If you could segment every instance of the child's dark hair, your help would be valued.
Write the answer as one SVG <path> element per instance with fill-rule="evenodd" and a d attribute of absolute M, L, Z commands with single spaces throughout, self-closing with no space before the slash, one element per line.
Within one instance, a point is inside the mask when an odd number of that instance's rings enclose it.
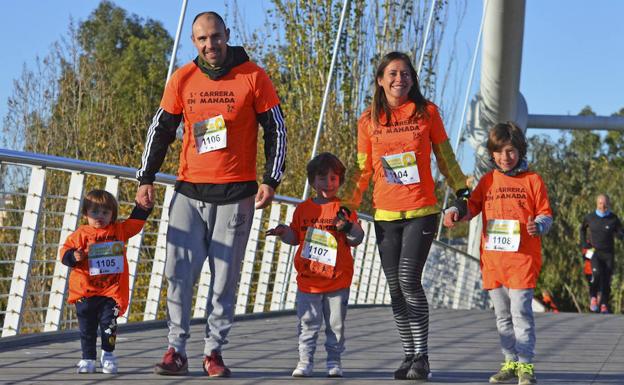
<path fill-rule="evenodd" d="M 525 136 L 522 130 L 513 122 L 508 121 L 504 123 L 498 123 L 489 130 L 487 146 L 490 155 L 494 152 L 498 152 L 506 145 L 510 144 L 519 151 L 520 159 L 525 159 L 527 151 L 527 144 Z"/>
<path fill-rule="evenodd" d="M 310 184 L 314 183 L 314 178 L 318 175 L 327 175 L 330 169 L 339 176 L 340 186 L 344 183 L 346 168 L 339 158 L 328 152 L 317 154 L 307 165 L 307 176 Z"/>
<path fill-rule="evenodd" d="M 85 197 L 83 201 L 82 214 L 86 216 L 88 211 L 89 210 L 96 207 L 102 207 L 111 210 L 112 214 L 111 223 L 115 223 L 117 221 L 118 209 L 118 204 L 116 198 L 110 193 L 104 190 L 95 189 L 89 192 Z"/>

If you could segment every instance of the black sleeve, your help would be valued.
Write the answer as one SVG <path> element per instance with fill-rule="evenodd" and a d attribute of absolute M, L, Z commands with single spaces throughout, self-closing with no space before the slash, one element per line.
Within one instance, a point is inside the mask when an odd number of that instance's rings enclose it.
<path fill-rule="evenodd" d="M 456 199 L 452 205 L 457 208 L 459 212 L 459 218 L 461 219 L 465 217 L 468 213 L 468 208 L 467 203 L 470 196 L 470 190 L 466 188 L 457 190 L 455 193 Z"/>
<path fill-rule="evenodd" d="M 65 253 L 62 258 L 62 263 L 67 266 L 73 268 L 77 263 L 77 262 L 74 256 L 74 251 L 75 253 L 76 249 L 70 249 L 65 252 Z"/>
<path fill-rule="evenodd" d="M 136 177 L 139 181 L 140 185 L 147 184 L 152 184 L 155 179 L 155 175 L 159 170 L 165 158 L 168 147 L 175 139 L 176 135 L 176 131 L 182 119 L 183 114 L 171 114 L 161 108 L 159 108 L 155 115 L 149 128 L 148 129 L 145 147 L 141 161 L 141 167 L 137 172 Z"/>
<path fill-rule="evenodd" d="M 587 217 L 585 217 L 580 227 L 580 243 L 581 247 L 588 249 L 592 246 L 588 243 L 587 238 L 587 229 L 588 225 L 587 221 Z"/>
<path fill-rule="evenodd" d="M 147 220 L 147 219 L 153 208 L 145 209 L 139 206 L 138 203 L 135 203 L 135 206 L 128 219 L 132 219 Z"/>
<path fill-rule="evenodd" d="M 286 129 L 282 112 L 280 105 L 277 105 L 267 111 L 257 115 L 257 120 L 263 128 L 264 134 L 264 152 L 266 160 L 262 183 L 270 186 L 275 189 L 279 184 L 283 176 L 285 168 L 286 146 Z"/>

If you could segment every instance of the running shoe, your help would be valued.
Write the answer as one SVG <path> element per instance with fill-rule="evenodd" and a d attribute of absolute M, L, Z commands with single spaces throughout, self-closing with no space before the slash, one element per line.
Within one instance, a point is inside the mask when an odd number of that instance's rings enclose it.
<path fill-rule="evenodd" d="M 313 370 L 313 363 L 309 362 L 304 362 L 300 361 L 295 368 L 292 373 L 292 377 L 308 377 L 312 376 Z"/>
<path fill-rule="evenodd" d="M 82 359 L 77 363 L 77 373 L 83 374 L 94 373 L 95 373 L 96 367 L 96 360 Z"/>
<path fill-rule="evenodd" d="M 534 365 L 529 363 L 518 363 L 518 367 L 517 371 L 518 375 L 518 385 L 530 385 L 537 384 L 537 380 L 534 373 Z"/>
<path fill-rule="evenodd" d="M 205 356 L 203 366 L 204 371 L 208 376 L 213 377 L 230 377 L 231 373 L 230 369 L 225 365 L 221 354 L 216 351 L 212 351 L 210 356 Z"/>
<path fill-rule="evenodd" d="M 501 369 L 495 374 L 490 377 L 489 382 L 493 384 L 497 384 L 512 383 L 516 382 L 517 378 L 518 378 L 517 371 L 519 363 L 515 361 L 506 361 L 501 364 Z"/>
<path fill-rule="evenodd" d="M 184 375 L 188 374 L 188 362 L 186 357 L 180 354 L 172 347 L 170 347 L 165 354 L 161 363 L 156 364 L 154 368 L 154 373 L 161 375 Z"/>
<path fill-rule="evenodd" d="M 333 378 L 343 377 L 343 372 L 340 361 L 328 361 L 327 364 L 327 376 Z"/>
<path fill-rule="evenodd" d="M 118 371 L 118 364 L 116 358 L 112 352 L 107 352 L 103 351 L 100 362 L 101 362 L 102 372 L 106 374 L 116 374 Z"/>
<path fill-rule="evenodd" d="M 416 353 L 413 361 L 406 375 L 406 378 L 412 380 L 428 380 L 431 374 L 428 359 L 428 354 Z"/>

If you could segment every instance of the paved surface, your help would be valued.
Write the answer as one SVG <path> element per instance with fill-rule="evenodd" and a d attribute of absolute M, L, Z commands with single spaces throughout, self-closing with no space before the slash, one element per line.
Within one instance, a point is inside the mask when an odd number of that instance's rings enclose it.
<path fill-rule="evenodd" d="M 233 370 L 233 377 L 228 379 L 209 379 L 204 377 L 201 367 L 203 343 L 203 325 L 193 325 L 191 341 L 188 346 L 190 375 L 186 377 L 165 377 L 152 374 L 153 364 L 160 360 L 164 352 L 166 329 L 147 325 L 124 331 L 119 335 L 117 352 L 120 362 L 120 373 L 116 375 L 95 374 L 77 375 L 73 366 L 80 357 L 80 346 L 75 334 L 60 333 L 47 342 L 42 338 L 22 340 L 0 340 L 0 384 L 59 384 L 70 385 L 103 383 L 168 384 L 205 384 L 207 380 L 230 384 L 381 384 L 416 383 L 412 381 L 394 381 L 391 375 L 403 356 L 389 307 L 350 308 L 347 323 L 347 350 L 343 357 L 345 379 L 329 379 L 325 377 L 323 334 L 317 351 L 315 377 L 305 379 L 295 379 L 289 376 L 297 361 L 296 318 L 292 314 L 260 319 L 243 319 L 236 323 L 224 352 L 225 361 Z M 591 314 L 549 314 L 536 315 L 538 343 L 536 361 L 536 372 L 540 384 L 624 384 L 624 316 Z M 432 310 L 430 331 L 430 360 L 433 372 L 432 384 L 486 384 L 489 376 L 497 370 L 502 357 L 500 353 L 492 311 L 441 310 Z"/>

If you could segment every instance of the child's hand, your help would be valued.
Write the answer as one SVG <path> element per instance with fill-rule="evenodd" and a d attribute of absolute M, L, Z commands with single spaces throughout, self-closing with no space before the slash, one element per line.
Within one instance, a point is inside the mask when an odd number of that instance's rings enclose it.
<path fill-rule="evenodd" d="M 87 259 L 87 254 L 82 249 L 78 249 L 74 251 L 74 257 L 77 263 L 78 262 Z"/>
<path fill-rule="evenodd" d="M 539 235 L 539 230 L 537 225 L 532 216 L 529 216 L 527 222 L 527 231 L 531 236 L 535 236 Z"/>
<path fill-rule="evenodd" d="M 275 228 L 267 230 L 266 232 L 266 236 L 281 236 L 286 233 L 286 232 L 288 228 L 289 227 L 283 224 L 280 224 L 275 227 Z"/>
<path fill-rule="evenodd" d="M 353 225 L 349 218 L 351 214 L 350 210 L 347 207 L 341 206 L 336 214 L 336 218 L 334 220 L 337 230 L 342 232 L 349 233 Z"/>
<path fill-rule="evenodd" d="M 443 225 L 448 228 L 452 228 L 455 226 L 455 222 L 459 221 L 459 215 L 458 211 L 454 210 L 446 210 L 443 220 Z"/>

